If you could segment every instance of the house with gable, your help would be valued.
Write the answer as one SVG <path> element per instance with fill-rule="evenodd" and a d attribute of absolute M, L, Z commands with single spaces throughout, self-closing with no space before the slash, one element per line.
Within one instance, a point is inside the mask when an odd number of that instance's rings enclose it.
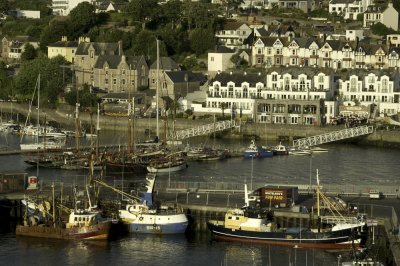
<path fill-rule="evenodd" d="M 75 78 L 77 87 L 81 87 L 84 83 L 104 90 L 108 92 L 135 92 L 139 87 L 148 86 L 148 66 L 143 56 L 133 57 L 127 57 L 123 54 L 121 42 L 115 43 L 104 43 L 92 42 L 87 38 L 80 38 L 78 46 L 75 55 L 75 59 L 73 67 L 75 72 Z"/>
<path fill-rule="evenodd" d="M 1 56 L 4 60 L 9 61 L 19 61 L 23 52 L 25 51 L 25 46 L 28 44 L 32 45 L 36 50 L 38 48 L 40 44 L 37 40 L 30 36 L 20 36 L 10 37 L 4 36 L 1 42 Z"/>
<path fill-rule="evenodd" d="M 160 57 L 159 60 L 158 70 L 159 72 L 159 80 L 161 80 L 165 71 L 181 71 L 180 67 L 172 58 L 168 57 Z M 149 76 L 149 88 L 153 90 L 156 90 L 157 86 L 157 60 L 150 65 Z"/>
<path fill-rule="evenodd" d="M 199 90 L 201 86 L 207 82 L 207 78 L 203 74 L 190 71 L 182 71 L 166 71 L 164 72 L 160 81 L 159 97 L 167 97 L 173 100 L 178 99 L 182 97 L 187 97 L 188 94 Z"/>
<path fill-rule="evenodd" d="M 391 47 L 390 49 L 389 47 L 387 59 L 388 61 L 388 67 L 391 68 L 400 68 L 400 47 Z"/>
<path fill-rule="evenodd" d="M 283 57 L 283 50 L 287 45 L 290 39 L 291 38 L 285 37 L 259 37 L 253 45 L 252 48 L 252 62 L 253 66 L 260 67 L 269 67 L 274 65 L 278 66 L 284 64 Z"/>
<path fill-rule="evenodd" d="M 398 11 L 394 8 L 392 3 L 390 1 L 387 6 L 388 7 L 374 6 L 369 6 L 368 8 L 364 14 L 363 23 L 363 27 L 368 28 L 375 24 L 379 22 L 386 26 L 386 27 L 391 28 L 396 31 L 400 28 L 398 28 L 399 20 L 399 15 Z"/>
<path fill-rule="evenodd" d="M 97 59 L 95 64 L 93 67 L 93 80 L 91 84 L 94 87 L 99 88 L 110 93 L 115 92 L 136 93 L 139 87 L 148 87 L 148 67 L 144 56 L 127 56 L 118 54 L 116 55 L 100 55 Z"/>

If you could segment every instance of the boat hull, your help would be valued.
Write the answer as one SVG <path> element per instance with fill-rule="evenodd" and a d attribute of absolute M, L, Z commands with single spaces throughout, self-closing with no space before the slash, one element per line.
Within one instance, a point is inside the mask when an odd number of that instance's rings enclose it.
<path fill-rule="evenodd" d="M 78 227 L 66 228 L 53 227 L 38 225 L 27 226 L 21 225 L 16 226 L 16 236 L 25 236 L 43 238 L 61 239 L 68 240 L 106 240 L 109 238 L 109 234 L 111 226 L 111 222 L 105 222 L 94 225 Z"/>
<path fill-rule="evenodd" d="M 243 154 L 244 158 L 259 158 L 272 157 L 274 155 L 272 151 L 260 151 L 256 152 L 250 151 L 244 151 Z"/>
<path fill-rule="evenodd" d="M 107 162 L 106 164 L 106 168 L 108 172 L 120 172 L 139 173 L 146 173 L 146 165 L 142 163 L 121 163 Z"/>
<path fill-rule="evenodd" d="M 360 243 L 364 241 L 362 234 L 360 234 L 362 228 L 360 227 L 353 229 L 346 229 L 337 231 L 322 233 L 315 233 L 310 231 L 301 233 L 275 232 L 267 232 L 247 231 L 236 229 L 236 230 L 225 228 L 212 222 L 207 223 L 209 229 L 213 234 L 216 239 L 227 241 L 235 241 L 260 244 L 270 244 L 284 246 L 294 246 L 306 248 L 314 248 L 336 250 L 349 249 L 360 244 Z"/>
<path fill-rule="evenodd" d="M 173 214 L 162 214 L 164 215 L 156 214 L 142 214 L 138 216 L 130 214 L 124 211 L 123 214 L 126 218 L 122 219 L 122 223 L 126 226 L 128 232 L 132 233 L 149 234 L 182 234 L 186 231 L 188 224 L 188 220 L 185 214 L 181 213 Z"/>
<path fill-rule="evenodd" d="M 184 164 L 175 165 L 170 167 L 161 167 L 147 166 L 147 171 L 151 173 L 166 173 L 179 171 L 184 169 L 188 167 L 186 163 L 182 163 Z"/>

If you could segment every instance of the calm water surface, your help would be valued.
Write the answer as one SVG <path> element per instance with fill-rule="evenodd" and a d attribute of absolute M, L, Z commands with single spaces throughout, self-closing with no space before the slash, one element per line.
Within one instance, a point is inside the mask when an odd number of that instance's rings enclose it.
<path fill-rule="evenodd" d="M 209 234 L 198 234 L 191 238 L 183 236 L 166 236 L 160 237 L 135 235 L 110 242 L 69 242 L 15 237 L 13 225 L 2 224 L 0 234 L 0 265 L 107 265 L 111 264 L 130 265 L 336 265 L 338 254 L 317 250 L 298 249 L 269 246 L 228 243 L 212 241 Z M 218 162 L 190 162 L 188 168 L 181 172 L 159 177 L 180 180 L 230 182 L 241 182 L 253 176 L 253 182 L 262 183 L 309 184 L 310 172 L 315 176 L 315 168 L 319 169 L 322 184 L 326 183 L 339 184 L 375 184 L 400 186 L 400 166 L 399 162 L 400 151 L 349 145 L 326 145 L 330 152 L 307 156 L 284 156 L 254 160 L 235 158 Z M 21 155 L 0 156 L 0 172 L 11 171 L 25 172 L 36 175 L 37 168 L 28 168 Z M 85 171 L 65 171 L 40 169 L 39 176 L 43 181 L 58 180 L 73 182 L 79 175 L 84 175 Z M 195 139 L 188 144 L 193 145 L 212 145 L 237 149 L 247 147 L 249 141 L 218 141 L 214 142 L 209 139 Z M 0 136 L 0 144 L 17 145 L 17 138 Z M 109 136 L 102 140 L 103 145 L 119 141 L 119 137 Z"/>

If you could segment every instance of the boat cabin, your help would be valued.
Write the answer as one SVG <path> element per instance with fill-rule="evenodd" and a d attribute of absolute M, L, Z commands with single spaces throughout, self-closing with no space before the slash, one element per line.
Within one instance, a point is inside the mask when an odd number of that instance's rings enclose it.
<path fill-rule="evenodd" d="M 84 211 L 80 212 L 72 212 L 69 216 L 69 220 L 67 224 L 66 223 L 66 228 L 79 227 L 88 226 L 99 223 L 100 218 L 100 214 L 97 212 L 93 212 Z"/>

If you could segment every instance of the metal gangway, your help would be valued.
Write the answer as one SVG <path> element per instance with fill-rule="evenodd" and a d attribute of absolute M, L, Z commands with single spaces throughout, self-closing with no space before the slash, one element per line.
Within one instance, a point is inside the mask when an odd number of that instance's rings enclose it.
<path fill-rule="evenodd" d="M 197 136 L 206 135 L 214 132 L 221 131 L 231 128 L 233 128 L 237 126 L 235 120 L 224 120 L 226 121 L 221 121 L 197 127 L 183 130 L 176 131 L 174 135 L 174 133 L 170 133 L 169 135 L 169 139 L 172 140 L 181 140 Z"/>
<path fill-rule="evenodd" d="M 318 145 L 339 140 L 341 140 L 370 134 L 374 132 L 373 126 L 360 126 L 358 127 L 348 128 L 319 135 L 298 139 L 293 141 L 293 147 L 299 149 L 304 149 L 309 147 Z"/>

